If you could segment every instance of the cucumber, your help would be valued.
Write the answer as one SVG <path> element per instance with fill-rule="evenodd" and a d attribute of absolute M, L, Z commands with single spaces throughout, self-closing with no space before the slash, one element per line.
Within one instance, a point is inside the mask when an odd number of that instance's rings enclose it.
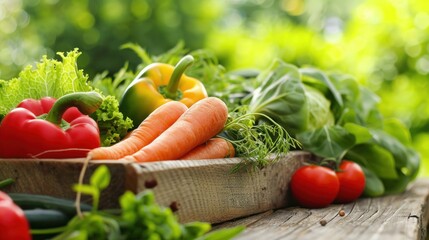
<path fill-rule="evenodd" d="M 30 227 L 33 240 L 43 240 L 50 239 L 58 235 L 61 231 L 52 231 L 52 229 L 56 229 L 60 228 L 65 227 L 72 218 L 72 216 L 67 215 L 60 210 L 50 209 L 39 209 L 29 209 L 23 210 L 25 216 L 28 222 Z M 49 230 L 46 232 L 40 232 L 44 230 Z M 39 233 L 38 233 L 34 231 L 39 231 Z"/>
<path fill-rule="evenodd" d="M 35 208 L 43 209 L 47 209 L 58 210 L 64 213 L 68 216 L 74 216 L 77 214 L 76 211 L 75 201 L 70 200 L 46 195 L 33 194 L 19 193 L 10 193 L 8 194 L 17 205 L 24 210 L 29 209 L 37 209 Z M 81 211 L 91 211 L 92 207 L 93 206 L 83 203 L 80 204 Z"/>
<path fill-rule="evenodd" d="M 51 209 L 41 209 L 37 208 L 35 209 L 28 209 L 24 210 L 24 213 L 30 225 L 31 230 L 32 229 L 41 229 L 54 228 L 61 227 L 67 225 L 67 224 L 71 218 L 70 216 L 59 210 Z"/>

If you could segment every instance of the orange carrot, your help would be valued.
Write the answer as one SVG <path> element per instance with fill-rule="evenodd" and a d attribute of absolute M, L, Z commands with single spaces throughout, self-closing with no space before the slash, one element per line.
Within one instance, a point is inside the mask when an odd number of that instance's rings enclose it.
<path fill-rule="evenodd" d="M 234 157 L 235 153 L 235 150 L 232 144 L 228 141 L 222 138 L 215 138 L 217 137 L 209 139 L 207 142 L 196 147 L 186 154 L 179 159 L 182 160 L 188 160 L 209 159 L 230 158 Z"/>
<path fill-rule="evenodd" d="M 164 104 L 159 107 L 154 111 L 134 130 L 133 130 L 129 136 L 116 144 L 108 147 L 95 148 L 88 153 L 88 157 L 93 160 L 97 160 L 110 159 L 114 160 L 122 158 L 128 155 L 131 155 L 150 143 L 173 124 L 188 108 L 182 102 L 172 101 Z"/>
<path fill-rule="evenodd" d="M 146 162 L 166 160 L 176 160 L 197 146 L 207 141 L 222 130 L 226 122 L 228 115 L 228 110 L 226 104 L 218 98 L 214 97 L 210 97 L 200 100 L 189 108 L 175 123 L 152 142 L 131 156 L 127 156 L 123 159 L 132 160 L 139 162 Z"/>

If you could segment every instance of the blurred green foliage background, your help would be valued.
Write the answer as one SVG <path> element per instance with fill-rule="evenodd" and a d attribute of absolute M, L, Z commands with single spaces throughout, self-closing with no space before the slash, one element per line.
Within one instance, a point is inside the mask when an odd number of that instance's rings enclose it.
<path fill-rule="evenodd" d="M 410 128 L 414 146 L 421 153 L 423 161 L 420 176 L 429 176 L 429 102 L 426 98 L 429 87 L 429 0 L 328 0 L 324 1 L 312 0 L 162 0 L 77 0 L 71 1 L 49 0 L 0 0 L 0 79 L 11 79 L 26 65 L 32 64 L 44 55 L 55 58 L 55 52 L 65 52 L 77 47 L 83 52 L 78 64 L 90 77 L 105 70 L 115 73 L 128 61 L 131 66 L 138 64 L 137 56 L 129 50 L 121 50 L 119 46 L 131 41 L 142 46 L 151 54 L 159 54 L 168 50 L 182 40 L 190 50 L 204 48 L 213 52 L 227 69 L 252 68 L 262 69 L 268 66 L 274 58 L 281 58 L 300 67 L 308 65 L 315 66 L 325 71 L 337 71 L 351 75 L 363 84 L 367 85 L 381 97 L 380 106 L 384 115 L 399 118 Z"/>

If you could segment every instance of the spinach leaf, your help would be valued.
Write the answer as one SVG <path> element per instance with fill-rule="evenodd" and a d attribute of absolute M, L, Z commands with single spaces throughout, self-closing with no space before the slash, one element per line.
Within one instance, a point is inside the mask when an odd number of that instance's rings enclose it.
<path fill-rule="evenodd" d="M 372 136 L 369 130 L 365 127 L 361 126 L 357 124 L 351 123 L 346 123 L 344 126 L 345 129 L 349 132 L 354 135 L 356 140 L 355 143 L 356 144 L 364 143 L 370 141 L 372 138 Z"/>
<path fill-rule="evenodd" d="M 248 113 L 260 113 L 265 115 L 274 120 L 292 134 L 305 130 L 307 128 L 308 120 L 308 105 L 305 94 L 303 85 L 300 78 L 300 74 L 295 66 L 287 64 L 280 60 L 276 60 L 268 70 L 263 72 L 259 75 L 257 80 L 260 84 L 253 93 L 249 105 Z"/>
<path fill-rule="evenodd" d="M 375 144 L 366 143 L 364 144 L 360 144 L 355 146 L 349 151 L 345 157 L 356 162 L 374 172 L 379 178 L 388 179 L 394 179 L 398 177 L 395 166 L 395 161 L 393 155 L 386 149 L 380 146 Z"/>
<path fill-rule="evenodd" d="M 382 128 L 382 116 L 378 109 L 379 97 L 374 93 L 368 89 L 358 84 L 356 80 L 347 75 L 335 74 L 329 75 L 329 77 L 342 97 L 344 102 L 343 106 L 333 102 L 332 110 L 335 116 L 337 124 L 342 125 L 349 122 L 355 123 L 364 126 L 368 126 Z"/>
<path fill-rule="evenodd" d="M 383 130 L 390 135 L 394 137 L 399 141 L 406 146 L 411 146 L 411 135 L 408 129 L 403 122 L 398 119 L 390 118 L 389 119 L 385 119 L 383 123 Z"/>
<path fill-rule="evenodd" d="M 385 190 L 383 182 L 380 179 L 374 172 L 362 166 L 361 167 L 365 175 L 365 187 L 363 195 L 365 196 L 372 197 L 376 197 L 381 196 L 384 194 Z"/>
<path fill-rule="evenodd" d="M 383 183 L 385 187 L 385 194 L 396 194 L 401 193 L 406 190 L 407 185 L 411 182 L 412 179 L 401 172 L 398 172 L 398 177 L 395 179 L 382 179 Z"/>
<path fill-rule="evenodd" d="M 340 126 L 336 125 L 337 126 L 325 126 L 321 128 L 314 130 L 306 131 L 301 133 L 296 136 L 298 141 L 303 145 L 303 149 L 311 152 L 316 155 L 321 157 L 334 159 L 338 159 L 342 158 L 349 149 L 354 146 L 356 140 L 355 136 L 347 131 L 347 130 Z"/>
<path fill-rule="evenodd" d="M 330 94 L 339 106 L 343 106 L 343 101 L 342 97 L 340 93 L 327 75 L 321 71 L 317 69 L 311 68 L 303 68 L 299 69 L 299 70 L 302 75 L 303 75 L 302 79 L 304 83 L 309 83 L 309 80 L 306 81 L 306 79 L 311 78 L 317 81 L 319 81 L 329 89 Z"/>
<path fill-rule="evenodd" d="M 394 158 L 397 169 L 406 168 L 410 175 L 414 174 L 414 172 L 418 171 L 420 161 L 414 160 L 416 161 L 409 161 L 409 157 L 411 152 L 407 150 L 408 148 L 404 146 L 401 142 L 389 134 L 381 130 L 370 130 L 373 137 L 373 141 L 386 149 L 391 152 Z"/>

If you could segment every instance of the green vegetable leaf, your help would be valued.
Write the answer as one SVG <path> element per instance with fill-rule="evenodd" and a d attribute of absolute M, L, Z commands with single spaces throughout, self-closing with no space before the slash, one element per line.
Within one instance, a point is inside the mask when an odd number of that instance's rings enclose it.
<path fill-rule="evenodd" d="M 305 130 L 307 128 L 308 120 L 308 105 L 305 94 L 303 85 L 300 78 L 300 74 L 295 66 L 287 64 L 280 60 L 276 60 L 267 71 L 263 72 L 259 75 L 257 80 L 260 82 L 260 86 L 254 91 L 249 105 L 249 113 L 260 113 L 265 115 L 274 120 L 292 134 Z"/>
<path fill-rule="evenodd" d="M 211 230 L 211 224 L 207 223 L 199 222 L 189 222 L 191 223 L 187 223 L 182 226 L 182 238 L 185 239 L 195 239 L 202 236 Z"/>
<path fill-rule="evenodd" d="M 185 224 L 179 223 L 171 208 L 161 206 L 156 203 L 154 193 L 148 189 L 137 194 L 127 191 L 120 197 L 119 202 L 121 208 L 118 215 L 114 215 L 110 212 L 99 210 L 94 207 L 92 212 L 86 212 L 81 216 L 77 216 L 72 219 L 62 233 L 54 238 L 63 240 L 78 239 L 104 239 L 108 240 L 125 239 L 169 239 L 173 240 L 196 239 L 230 239 L 240 233 L 245 227 L 240 227 L 229 229 L 223 229 L 211 232 L 205 235 L 211 228 L 211 224 L 203 222 L 193 222 Z M 75 185 L 74 189 L 82 193 L 89 194 L 93 196 L 94 205 L 98 205 L 98 202 L 101 190 L 106 188 L 110 181 L 110 175 L 109 168 L 104 165 L 100 165 L 94 172 L 90 178 L 90 185 Z"/>
<path fill-rule="evenodd" d="M 303 76 L 303 83 L 306 78 L 304 76 L 310 77 L 322 83 L 329 89 L 330 93 L 340 107 L 343 106 L 343 100 L 339 91 L 337 90 L 335 85 L 334 85 L 326 74 L 319 70 L 311 68 L 303 68 L 299 69 L 300 72 Z"/>
<path fill-rule="evenodd" d="M 390 119 L 385 119 L 383 122 L 383 130 L 387 133 L 394 137 L 399 141 L 406 146 L 411 146 L 411 135 L 408 129 L 403 122 L 402 123 L 399 119 L 393 118 L 388 118 Z"/>
<path fill-rule="evenodd" d="M 97 187 L 91 185 L 81 184 L 76 184 L 73 186 L 73 190 L 77 192 L 80 192 L 84 194 L 91 195 L 97 195 L 99 191 Z"/>
<path fill-rule="evenodd" d="M 407 163 L 408 168 L 402 168 L 400 169 L 402 173 L 409 177 L 411 181 L 417 177 L 419 170 L 421 161 L 421 157 L 419 153 L 415 150 L 407 147 L 406 149 L 407 153 L 408 165 Z"/>
<path fill-rule="evenodd" d="M 382 179 L 383 183 L 385 187 L 385 194 L 397 194 L 401 193 L 405 191 L 408 184 L 410 183 L 411 179 L 409 176 L 407 176 L 401 172 L 398 172 L 398 177 L 395 179 Z"/>
<path fill-rule="evenodd" d="M 374 172 L 379 178 L 388 179 L 394 179 L 398 177 L 395 166 L 395 161 L 391 153 L 386 149 L 379 145 L 366 143 L 367 144 L 359 144 L 354 147 L 347 153 L 346 158 L 354 161 Z"/>
<path fill-rule="evenodd" d="M 8 81 L 0 80 L 0 119 L 19 104 L 23 100 L 28 98 L 37 99 L 48 96 L 58 98 L 66 94 L 74 92 L 85 92 L 94 90 L 88 83 L 88 76 L 83 73 L 83 70 L 78 69 L 77 59 L 81 54 L 78 49 L 74 49 L 66 54 L 58 53 L 62 61 L 58 61 L 54 59 L 49 59 L 44 55 L 42 59 L 35 67 L 29 66 L 22 70 L 17 78 L 12 79 Z M 101 141 L 103 146 L 109 146 L 121 140 L 132 126 L 132 121 L 128 118 L 124 118 L 121 112 L 119 112 L 119 104 L 117 100 L 114 96 L 103 97 L 103 102 L 98 110 L 90 115 L 99 125 Z"/>
<path fill-rule="evenodd" d="M 330 74 L 330 78 L 338 91 L 341 95 L 344 103 L 342 106 L 335 102 L 333 102 L 332 110 L 335 116 L 336 124 L 343 125 L 349 122 L 355 123 L 359 125 L 370 127 L 375 127 L 379 128 L 382 127 L 382 117 L 377 107 L 380 98 L 374 93 L 368 89 L 358 84 L 356 80 L 347 75 L 339 74 Z"/>
<path fill-rule="evenodd" d="M 110 172 L 107 166 L 103 165 L 101 165 L 95 170 L 90 179 L 90 184 L 100 190 L 103 190 L 108 187 L 111 177 Z"/>
<path fill-rule="evenodd" d="M 226 139 L 231 142 L 235 149 L 237 157 L 241 157 L 242 161 L 234 167 L 233 172 L 248 166 L 255 168 L 262 168 L 273 162 L 277 161 L 281 157 L 288 153 L 291 148 L 295 149 L 300 148 L 300 144 L 293 138 L 289 134 L 285 129 L 269 117 L 259 113 L 247 113 L 247 105 L 243 105 L 230 112 L 226 123 L 223 130 L 218 136 Z M 259 116 L 263 116 L 265 120 L 256 125 L 255 118 Z"/>
<path fill-rule="evenodd" d="M 330 109 L 330 102 L 321 92 L 316 89 L 309 86 L 304 85 L 305 93 L 307 100 L 309 109 L 308 120 L 308 125 L 306 130 L 312 130 L 326 126 L 328 127 L 334 125 L 334 117 Z"/>
<path fill-rule="evenodd" d="M 109 146 L 115 143 L 120 141 L 127 133 L 129 129 L 133 126 L 132 120 L 128 118 L 124 118 L 123 114 L 119 110 L 119 103 L 117 99 L 113 96 L 105 96 L 103 102 L 97 111 L 90 115 L 97 123 L 100 131 L 101 142 L 103 146 Z"/>
<path fill-rule="evenodd" d="M 357 113 L 359 114 L 360 118 L 364 120 L 366 126 L 374 128 L 382 128 L 383 118 L 377 106 L 380 100 L 379 96 L 378 96 L 373 92 L 367 88 L 363 86 L 360 86 L 360 98 L 357 102 Z"/>
<path fill-rule="evenodd" d="M 344 126 L 345 129 L 349 132 L 354 135 L 356 140 L 355 144 L 358 144 L 365 143 L 371 140 L 372 138 L 372 136 L 370 132 L 367 128 L 354 123 L 346 123 Z"/>
<path fill-rule="evenodd" d="M 363 195 L 365 196 L 372 197 L 376 197 L 381 196 L 384 194 L 385 190 L 383 183 L 376 174 L 372 171 L 362 166 L 361 167 L 365 175 L 365 187 Z"/>
<path fill-rule="evenodd" d="M 387 150 L 393 155 L 397 168 L 401 168 L 404 167 L 409 168 L 414 170 L 412 165 L 408 160 L 407 151 L 405 146 L 398 140 L 391 135 L 381 130 L 377 129 L 373 129 L 372 128 L 371 133 L 373 137 L 373 141 L 377 144 L 383 147 Z"/>
<path fill-rule="evenodd" d="M 65 54 L 61 53 L 57 53 L 61 57 L 62 61 L 59 61 L 47 58 L 47 56 L 43 56 L 42 60 L 36 64 L 36 67 L 28 66 L 21 71 L 18 77 L 7 81 L 3 81 L 0 85 L 0 115 L 4 115 L 19 104 L 23 99 L 30 98 L 39 99 L 46 96 L 50 96 L 56 98 L 60 97 L 68 93 L 80 91 L 90 91 L 91 87 L 87 84 L 88 76 L 83 73 L 83 71 L 78 69 L 76 62 L 81 53 L 76 49 Z"/>
<path fill-rule="evenodd" d="M 311 152 L 321 157 L 335 159 L 341 159 L 344 155 L 350 148 L 354 146 L 356 140 L 353 134 L 349 133 L 347 130 L 340 126 L 332 126 L 330 127 L 326 126 L 315 130 L 307 131 L 301 133 L 296 136 L 298 141 L 303 145 L 303 149 Z"/>
<path fill-rule="evenodd" d="M 221 229 L 213 231 L 203 236 L 196 239 L 197 240 L 218 240 L 231 239 L 242 232 L 245 228 L 244 226 L 235 226 L 237 227 Z"/>
<path fill-rule="evenodd" d="M 8 179 L 0 180 L 0 189 L 1 189 L 8 186 L 13 183 L 15 182 L 15 180 L 11 178 L 6 178 Z"/>

